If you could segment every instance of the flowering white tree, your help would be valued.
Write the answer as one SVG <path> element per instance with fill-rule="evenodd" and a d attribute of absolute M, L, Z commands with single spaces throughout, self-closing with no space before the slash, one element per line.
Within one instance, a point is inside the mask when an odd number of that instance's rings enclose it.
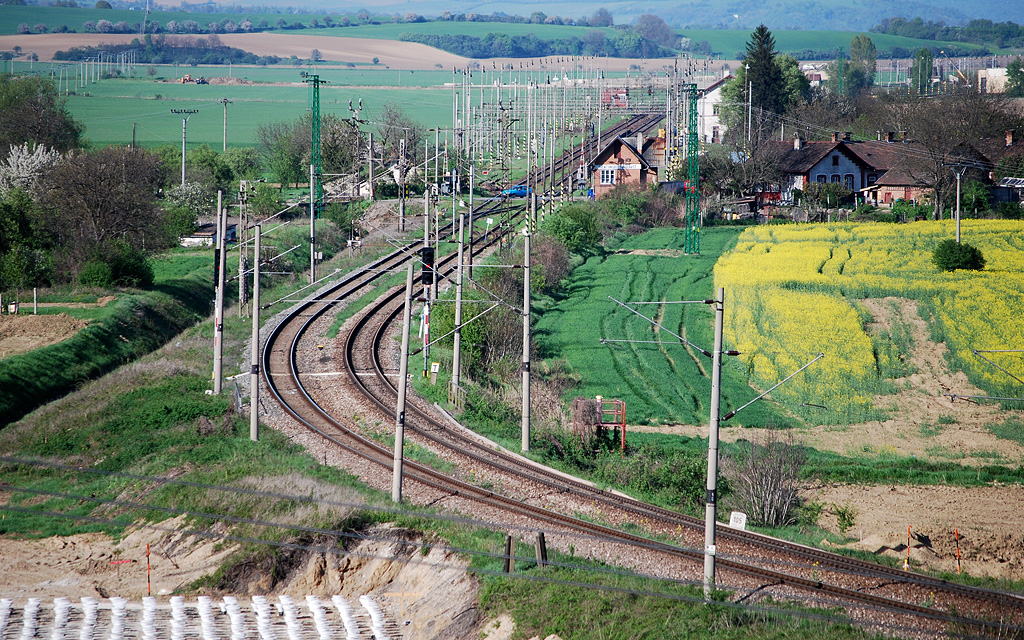
<path fill-rule="evenodd" d="M 20 145 L 11 145 L 9 155 L 0 165 L 0 195 L 6 196 L 8 192 L 15 188 L 30 189 L 37 178 L 46 169 L 56 163 L 60 156 L 59 152 L 44 145 L 35 145 L 26 142 Z"/>

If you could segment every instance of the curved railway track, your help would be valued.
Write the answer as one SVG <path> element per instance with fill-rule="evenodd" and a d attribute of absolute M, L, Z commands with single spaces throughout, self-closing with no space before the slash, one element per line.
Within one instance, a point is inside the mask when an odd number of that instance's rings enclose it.
<path fill-rule="evenodd" d="M 923 620 L 936 631 L 952 623 L 985 635 L 996 635 L 1024 621 L 1024 600 L 1012 594 L 975 588 L 868 563 L 752 533 L 719 526 L 719 570 L 723 575 L 740 576 L 755 588 L 778 587 L 812 593 L 824 599 L 889 611 Z M 542 487 L 602 506 L 607 519 L 644 524 L 649 532 L 688 543 L 688 548 L 571 517 L 500 494 L 407 460 L 405 464 L 406 481 L 420 484 L 442 496 L 454 496 L 538 523 L 545 529 L 598 537 L 622 545 L 636 545 L 660 556 L 671 575 L 695 577 L 702 567 L 703 555 L 695 536 L 703 534 L 703 521 L 597 488 L 483 444 L 411 403 L 407 408 L 406 430 L 440 449 L 454 450 L 473 464 L 492 468 Z M 397 269 L 413 257 L 420 243 L 415 241 L 350 274 L 312 301 L 298 306 L 270 333 L 263 351 L 263 370 L 268 386 L 283 408 L 304 426 L 345 453 L 389 470 L 392 464 L 392 450 L 366 438 L 322 407 L 302 383 L 297 356 L 301 342 L 314 321 L 389 270 Z M 396 288 L 373 305 L 346 335 L 343 351 L 345 370 L 351 382 L 385 415 L 393 416 L 395 386 L 388 380 L 389 368 L 381 361 L 380 352 L 401 308 L 402 288 Z M 438 273 L 451 271 L 452 255 L 438 260 Z M 492 233 L 492 244 L 501 236 Z M 953 609 L 961 615 L 946 614 Z"/>

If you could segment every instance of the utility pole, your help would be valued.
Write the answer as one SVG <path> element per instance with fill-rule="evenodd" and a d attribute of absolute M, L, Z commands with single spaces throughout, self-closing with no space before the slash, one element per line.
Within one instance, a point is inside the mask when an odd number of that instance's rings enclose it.
<path fill-rule="evenodd" d="M 413 265 L 410 261 L 407 271 L 407 279 L 403 318 L 403 326 L 398 385 L 398 396 L 396 410 L 396 423 L 392 490 L 392 501 L 401 504 L 402 498 L 405 411 L 407 388 L 409 343 L 413 282 Z"/>
<path fill-rule="evenodd" d="M 405 228 L 405 201 L 406 197 L 405 188 L 406 156 L 406 141 L 404 138 L 400 140 L 399 151 L 399 220 L 399 232 L 404 232 Z"/>
<path fill-rule="evenodd" d="M 375 197 L 374 186 L 374 160 L 373 137 L 372 131 L 368 133 L 368 174 L 369 184 L 370 202 L 374 201 Z"/>
<path fill-rule="evenodd" d="M 961 239 L 960 227 L 961 213 L 961 179 L 968 167 L 962 164 L 957 164 L 952 166 L 952 168 L 956 176 L 957 187 L 956 200 L 956 243 L 960 245 Z"/>
<path fill-rule="evenodd" d="M 225 97 L 220 100 L 223 105 L 223 134 L 222 153 L 226 152 L 227 130 L 227 105 L 233 102 L 229 100 Z"/>
<path fill-rule="evenodd" d="M 226 244 L 226 218 L 222 204 L 222 191 L 218 191 L 217 208 L 217 235 L 215 251 L 215 284 L 216 290 L 214 348 L 214 395 L 220 395 L 222 388 L 223 338 L 223 324 L 225 284 Z"/>
<path fill-rule="evenodd" d="M 715 587 L 717 487 L 719 447 L 720 396 L 722 392 L 720 387 L 724 309 L 724 289 L 719 287 L 714 305 L 715 311 L 715 326 L 714 349 L 712 355 L 712 387 L 710 403 L 708 460 L 707 467 L 705 534 L 704 596 L 709 601 Z"/>
<path fill-rule="evenodd" d="M 260 346 L 259 331 L 260 277 L 261 243 L 261 224 L 255 225 L 253 281 L 253 301 L 251 351 L 250 396 L 250 440 L 259 441 L 258 415 L 259 397 L 259 350 Z"/>
<path fill-rule="evenodd" d="M 527 453 L 530 449 L 530 349 L 531 337 L 530 314 L 530 232 L 528 226 L 524 231 L 524 265 L 523 314 L 523 342 L 521 371 L 522 379 L 522 401 L 521 450 Z"/>
<path fill-rule="evenodd" d="M 186 151 L 187 129 L 187 122 L 190 116 L 199 112 L 195 109 L 172 109 L 171 113 L 181 116 L 183 125 L 182 149 L 181 170 L 181 184 L 184 188 L 186 177 Z"/>

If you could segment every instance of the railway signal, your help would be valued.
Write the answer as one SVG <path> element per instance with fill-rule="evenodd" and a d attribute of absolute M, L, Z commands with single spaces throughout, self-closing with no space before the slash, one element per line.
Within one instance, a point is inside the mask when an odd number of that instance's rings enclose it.
<path fill-rule="evenodd" d="M 422 268 L 421 275 L 421 283 L 425 285 L 433 284 L 434 280 L 434 269 L 435 249 L 432 247 L 423 247 L 421 250 Z"/>

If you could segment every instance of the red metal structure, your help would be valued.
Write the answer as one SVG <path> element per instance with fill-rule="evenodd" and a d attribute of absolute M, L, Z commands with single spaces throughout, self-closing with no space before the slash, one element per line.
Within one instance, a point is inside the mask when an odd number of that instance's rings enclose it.
<path fill-rule="evenodd" d="M 620 435 L 620 448 L 624 453 L 626 444 L 626 423 L 625 419 L 626 411 L 626 405 L 624 401 L 615 399 L 605 399 L 600 397 L 597 398 L 599 405 L 600 424 L 606 427 L 610 427 L 614 429 L 619 429 Z"/>

